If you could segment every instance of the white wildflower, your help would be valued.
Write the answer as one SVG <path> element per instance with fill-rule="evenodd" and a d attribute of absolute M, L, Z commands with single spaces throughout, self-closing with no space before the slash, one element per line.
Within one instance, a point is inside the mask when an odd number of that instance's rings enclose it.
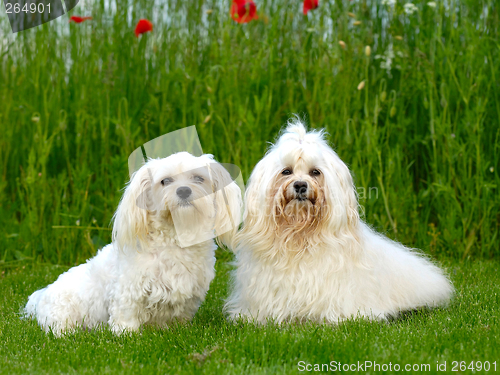
<path fill-rule="evenodd" d="M 384 55 L 376 55 L 375 58 L 379 58 L 383 60 L 380 64 L 381 69 L 387 70 L 389 74 L 392 67 L 392 62 L 395 56 L 392 43 L 390 43 Z"/>
<path fill-rule="evenodd" d="M 415 12 L 419 10 L 418 9 L 413 3 L 406 3 L 404 6 L 404 10 L 406 14 L 411 15 Z"/>
<path fill-rule="evenodd" d="M 393 43 L 389 44 L 388 49 L 386 53 L 386 59 L 391 60 L 395 57 L 393 50 L 393 44 L 391 44 Z"/>
<path fill-rule="evenodd" d="M 396 0 L 382 0 L 382 5 L 393 6 L 396 4 Z"/>
<path fill-rule="evenodd" d="M 437 2 L 432 1 L 430 2 L 428 2 L 427 5 L 428 6 L 432 8 L 435 8 L 437 4 L 435 3 Z"/>

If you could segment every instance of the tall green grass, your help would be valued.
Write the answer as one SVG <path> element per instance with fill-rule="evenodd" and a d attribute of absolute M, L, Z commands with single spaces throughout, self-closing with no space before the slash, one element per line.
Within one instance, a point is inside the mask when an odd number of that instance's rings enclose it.
<path fill-rule="evenodd" d="M 129 153 L 148 140 L 184 126 L 196 125 L 205 152 L 213 153 L 219 161 L 239 164 L 246 178 L 292 112 L 304 117 L 312 128 L 326 127 L 332 145 L 354 173 L 366 220 L 393 238 L 431 253 L 461 259 L 472 257 L 490 258 L 499 256 L 500 202 L 499 186 L 500 130 L 500 8 L 497 1 L 452 0 L 433 8 L 424 2 L 415 2 L 419 10 L 411 15 L 405 14 L 402 1 L 391 7 L 376 1 L 320 1 L 320 7 L 303 17 L 300 1 L 257 1 L 259 20 L 241 26 L 229 18 L 230 1 L 203 0 L 153 2 L 146 0 L 114 2 L 116 11 L 101 0 L 74 9 L 73 15 L 92 15 L 93 20 L 77 25 L 68 23 L 68 16 L 16 35 L 9 34 L 7 17 L 0 19 L 0 198 L 0 261 L 5 267 L 27 261 L 73 264 L 92 256 L 97 248 L 110 241 L 109 223 L 128 177 L 127 160 Z M 133 28 L 140 17 L 153 20 L 154 32 L 135 39 Z M 390 72 L 385 59 L 393 51 Z M 371 46 L 371 56 L 365 55 L 365 46 Z M 345 51 L 339 44 L 340 39 L 347 44 Z M 356 89 L 365 80 L 364 89 Z"/>

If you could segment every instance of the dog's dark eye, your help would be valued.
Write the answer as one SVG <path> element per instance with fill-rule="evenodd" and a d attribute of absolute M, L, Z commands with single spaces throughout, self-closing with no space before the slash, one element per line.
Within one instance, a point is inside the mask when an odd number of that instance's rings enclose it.
<path fill-rule="evenodd" d="M 284 175 L 291 175 L 292 173 L 291 169 L 288 169 L 288 168 L 282 171 L 283 176 Z"/>
<path fill-rule="evenodd" d="M 170 184 L 174 181 L 172 178 L 169 177 L 164 179 L 161 182 L 161 184 L 164 186 L 166 186 Z"/>
<path fill-rule="evenodd" d="M 313 176 L 319 176 L 321 173 L 319 170 L 315 169 L 314 169 L 309 173 Z"/>
<path fill-rule="evenodd" d="M 203 183 L 204 182 L 204 178 L 200 176 L 194 176 L 193 178 L 195 182 L 199 183 Z"/>

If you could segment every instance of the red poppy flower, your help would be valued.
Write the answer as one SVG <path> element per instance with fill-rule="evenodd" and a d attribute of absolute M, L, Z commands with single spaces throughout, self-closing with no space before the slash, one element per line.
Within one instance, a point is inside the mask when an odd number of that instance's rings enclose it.
<path fill-rule="evenodd" d="M 307 15 L 308 11 L 312 10 L 317 8 L 319 4 L 319 0 L 304 0 L 303 5 L 303 11 L 304 15 Z"/>
<path fill-rule="evenodd" d="M 69 23 L 70 22 L 72 21 L 76 23 L 81 23 L 87 20 L 91 20 L 93 18 L 91 17 L 82 17 L 76 16 L 72 16 L 71 15 Z"/>
<path fill-rule="evenodd" d="M 231 9 L 230 13 L 233 20 L 239 23 L 247 23 L 254 19 L 258 19 L 256 12 L 256 7 L 255 3 L 251 0 L 233 0 Z"/>
<path fill-rule="evenodd" d="M 136 37 L 139 37 L 139 35 L 144 33 L 149 32 L 153 30 L 153 25 L 149 20 L 145 19 L 140 19 L 135 29 L 135 33 Z"/>

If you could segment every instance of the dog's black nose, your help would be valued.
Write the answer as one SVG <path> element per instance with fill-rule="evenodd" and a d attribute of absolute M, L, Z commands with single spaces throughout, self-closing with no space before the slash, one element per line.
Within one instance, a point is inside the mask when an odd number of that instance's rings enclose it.
<path fill-rule="evenodd" d="M 176 193 L 181 199 L 185 199 L 187 198 L 191 195 L 192 191 L 191 188 L 190 188 L 186 186 L 181 186 L 183 187 L 179 187 L 176 191 Z"/>
<path fill-rule="evenodd" d="M 306 193 L 308 185 L 307 182 L 303 181 L 297 181 L 295 182 L 294 182 L 293 186 L 297 194 L 302 194 Z"/>

